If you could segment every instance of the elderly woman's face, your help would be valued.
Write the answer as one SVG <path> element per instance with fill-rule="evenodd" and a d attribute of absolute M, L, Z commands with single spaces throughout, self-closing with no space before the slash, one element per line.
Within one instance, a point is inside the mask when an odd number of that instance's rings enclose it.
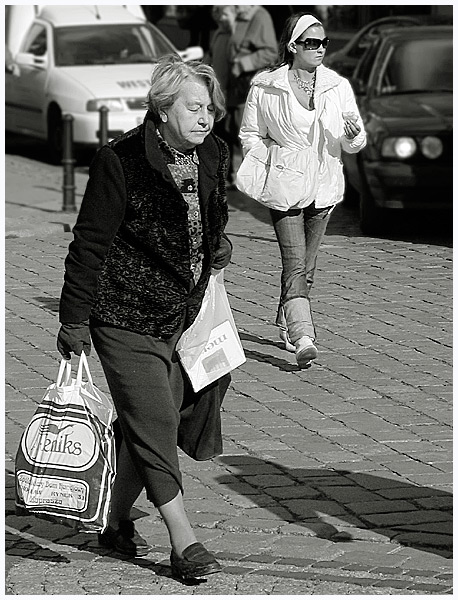
<path fill-rule="evenodd" d="M 207 135 L 211 132 L 214 124 L 215 114 L 214 106 L 210 97 L 209 90 L 203 81 L 197 80 L 188 80 L 182 87 L 181 92 L 171 107 L 163 111 L 166 116 L 166 121 L 161 123 L 160 130 L 166 141 L 175 149 L 183 151 L 189 150 L 202 143 Z"/>

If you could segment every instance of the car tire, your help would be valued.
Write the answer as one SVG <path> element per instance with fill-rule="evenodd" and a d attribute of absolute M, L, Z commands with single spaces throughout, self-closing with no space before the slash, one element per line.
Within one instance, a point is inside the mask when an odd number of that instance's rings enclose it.
<path fill-rule="evenodd" d="M 48 116 L 47 142 L 49 154 L 49 158 L 53 164 L 60 164 L 63 157 L 63 123 L 61 110 L 56 106 L 50 108 Z"/>

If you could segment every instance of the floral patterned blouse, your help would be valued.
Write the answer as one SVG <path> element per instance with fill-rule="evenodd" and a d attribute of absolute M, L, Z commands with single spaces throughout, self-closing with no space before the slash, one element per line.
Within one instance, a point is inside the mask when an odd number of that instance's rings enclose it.
<path fill-rule="evenodd" d="M 198 157 L 195 149 L 188 153 L 183 153 L 171 147 L 164 139 L 158 130 L 159 147 L 160 147 L 172 176 L 177 186 L 188 205 L 188 222 L 190 245 L 190 249 L 191 269 L 193 273 L 194 282 L 197 283 L 202 271 L 202 264 L 204 255 L 203 250 L 203 237 L 200 206 L 198 192 Z"/>

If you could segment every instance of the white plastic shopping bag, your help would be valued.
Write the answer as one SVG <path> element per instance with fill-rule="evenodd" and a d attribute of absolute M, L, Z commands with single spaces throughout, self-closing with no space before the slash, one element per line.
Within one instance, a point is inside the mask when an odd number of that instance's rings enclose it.
<path fill-rule="evenodd" d="M 16 481 L 16 505 L 18 514 L 32 514 L 76 526 L 85 532 L 101 532 L 107 527 L 112 487 L 115 475 L 115 443 L 112 423 L 114 412 L 111 402 L 93 383 L 86 356 L 83 352 L 79 361 L 76 378 L 71 377 L 71 361 L 62 360 L 56 382 L 48 387 L 40 404 L 22 436 L 16 457 L 15 471 Z M 87 379 L 83 382 L 83 369 Z"/>
<path fill-rule="evenodd" d="M 177 351 L 183 366 L 190 379 L 194 391 L 197 392 L 244 363 L 246 359 L 233 317 L 224 284 L 224 269 L 212 272 L 201 308 L 195 320 L 188 329 L 184 331 L 177 344 Z"/>

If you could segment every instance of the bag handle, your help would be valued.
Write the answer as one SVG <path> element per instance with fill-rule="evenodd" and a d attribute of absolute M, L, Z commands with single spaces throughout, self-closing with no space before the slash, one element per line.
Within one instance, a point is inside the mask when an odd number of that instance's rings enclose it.
<path fill-rule="evenodd" d="M 82 352 L 79 361 L 77 372 L 76 381 L 76 386 L 81 386 L 82 382 L 83 374 L 83 366 L 86 373 L 87 379 L 92 385 L 92 377 L 90 372 L 88 363 L 87 358 L 83 350 Z"/>
<path fill-rule="evenodd" d="M 56 381 L 56 387 L 61 387 L 70 385 L 71 381 L 71 360 L 67 360 L 62 357 L 59 368 L 58 375 Z M 63 377 L 65 372 L 65 378 Z"/>
<path fill-rule="evenodd" d="M 211 268 L 211 275 L 214 276 L 217 281 L 222 283 L 224 280 L 224 268 L 221 269 Z"/>

